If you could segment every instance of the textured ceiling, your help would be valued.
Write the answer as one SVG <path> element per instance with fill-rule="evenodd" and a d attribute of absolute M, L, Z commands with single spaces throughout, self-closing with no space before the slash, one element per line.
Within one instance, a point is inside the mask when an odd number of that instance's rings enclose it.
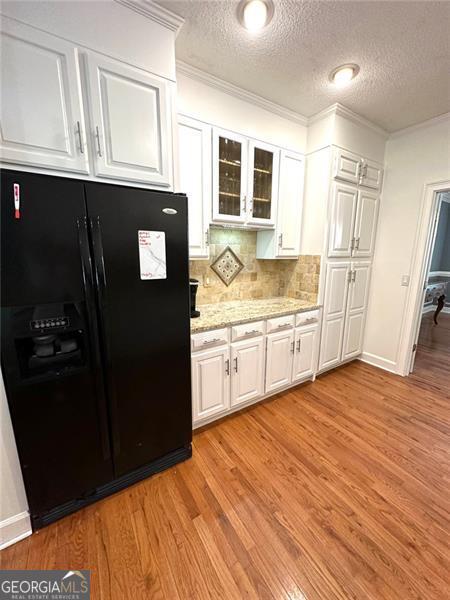
<path fill-rule="evenodd" d="M 229 0 L 158 0 L 159 4 L 184 17 L 186 21 L 178 35 L 176 51 L 178 59 L 308 117 L 338 101 L 389 131 L 394 131 L 450 111 L 450 2 L 420 1 L 314 1 L 274 0 L 275 14 L 270 24 L 258 35 L 250 34 L 240 26 L 236 18 L 237 2 Z M 342 63 L 358 63 L 362 69 L 348 88 L 337 90 L 328 81 L 329 71 Z"/>

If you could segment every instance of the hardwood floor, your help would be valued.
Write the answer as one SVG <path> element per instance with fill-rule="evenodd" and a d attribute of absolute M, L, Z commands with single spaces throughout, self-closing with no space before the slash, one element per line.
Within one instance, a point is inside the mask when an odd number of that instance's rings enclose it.
<path fill-rule="evenodd" d="M 440 312 L 438 319 L 438 326 L 433 323 L 433 314 L 431 311 L 423 316 L 420 330 L 413 375 L 416 381 L 427 386 L 440 386 L 446 384 L 450 387 L 450 314 Z"/>
<path fill-rule="evenodd" d="M 348 599 L 443 600 L 450 597 L 449 496 L 450 468 L 449 383 L 426 385 L 419 375 L 403 379 L 357 361 L 219 423 L 195 435 L 193 459 L 66 518 L 0 553 L 2 568 L 91 568 L 93 598 L 125 600 L 130 598 L 175 599 Z"/>

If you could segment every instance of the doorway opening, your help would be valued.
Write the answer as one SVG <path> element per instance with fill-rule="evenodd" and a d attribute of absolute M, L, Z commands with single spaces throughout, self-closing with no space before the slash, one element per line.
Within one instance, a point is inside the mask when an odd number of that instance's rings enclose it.
<path fill-rule="evenodd" d="M 448 381 L 450 374 L 450 190 L 444 190 L 436 193 L 435 214 L 432 223 L 431 242 L 427 256 L 420 315 L 418 321 L 416 339 L 413 352 L 410 371 L 417 377 L 429 383 L 435 381 L 438 385 L 445 380 Z"/>

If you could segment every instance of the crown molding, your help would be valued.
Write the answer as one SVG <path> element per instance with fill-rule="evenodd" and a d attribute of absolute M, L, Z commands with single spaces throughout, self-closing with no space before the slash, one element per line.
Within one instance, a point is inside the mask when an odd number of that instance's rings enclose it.
<path fill-rule="evenodd" d="M 114 0 L 118 3 L 121 4 L 134 11 L 171 30 L 177 35 L 184 22 L 184 18 L 159 5 L 152 0 Z"/>
<path fill-rule="evenodd" d="M 414 125 L 398 130 L 394 132 L 390 135 L 390 139 L 394 139 L 409 134 L 418 130 L 450 121 L 450 112 L 448 112 L 443 114 Z"/>
<path fill-rule="evenodd" d="M 272 113 L 301 125 L 308 126 L 308 119 L 299 113 L 283 107 L 249 91 L 234 85 L 186 63 L 182 61 L 176 60 L 176 72 L 195 80 L 199 81 L 241 100 L 251 103 Z"/>
<path fill-rule="evenodd" d="M 331 115 L 337 115 L 345 118 L 355 123 L 363 126 L 373 131 L 385 139 L 389 138 L 389 133 L 384 129 L 339 103 L 334 103 L 334 104 L 310 117 L 308 120 L 308 126 Z"/>

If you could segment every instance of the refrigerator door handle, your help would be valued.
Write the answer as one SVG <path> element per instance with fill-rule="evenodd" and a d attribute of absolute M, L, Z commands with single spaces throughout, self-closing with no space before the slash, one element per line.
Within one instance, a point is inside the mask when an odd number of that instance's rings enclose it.
<path fill-rule="evenodd" d="M 100 217 L 98 216 L 90 219 L 91 236 L 93 249 L 95 281 L 99 308 L 100 329 L 103 349 L 103 360 L 106 377 L 107 387 L 107 391 L 109 396 L 111 409 L 111 426 L 113 442 L 113 452 L 116 457 L 120 452 L 120 438 L 117 424 L 118 422 L 118 407 L 113 377 L 113 370 L 109 338 L 106 325 L 107 319 L 106 285 L 107 284 L 102 241 Z"/>
<path fill-rule="evenodd" d="M 84 292 L 88 322 L 94 366 L 94 373 L 95 389 L 99 416 L 100 430 L 103 458 L 108 461 L 111 457 L 108 429 L 108 420 L 106 408 L 106 401 L 102 375 L 102 368 L 97 329 L 97 323 L 93 293 L 93 277 L 91 260 L 89 246 L 88 229 L 86 217 L 77 218 L 77 223 L 79 246 L 81 261 Z"/>

